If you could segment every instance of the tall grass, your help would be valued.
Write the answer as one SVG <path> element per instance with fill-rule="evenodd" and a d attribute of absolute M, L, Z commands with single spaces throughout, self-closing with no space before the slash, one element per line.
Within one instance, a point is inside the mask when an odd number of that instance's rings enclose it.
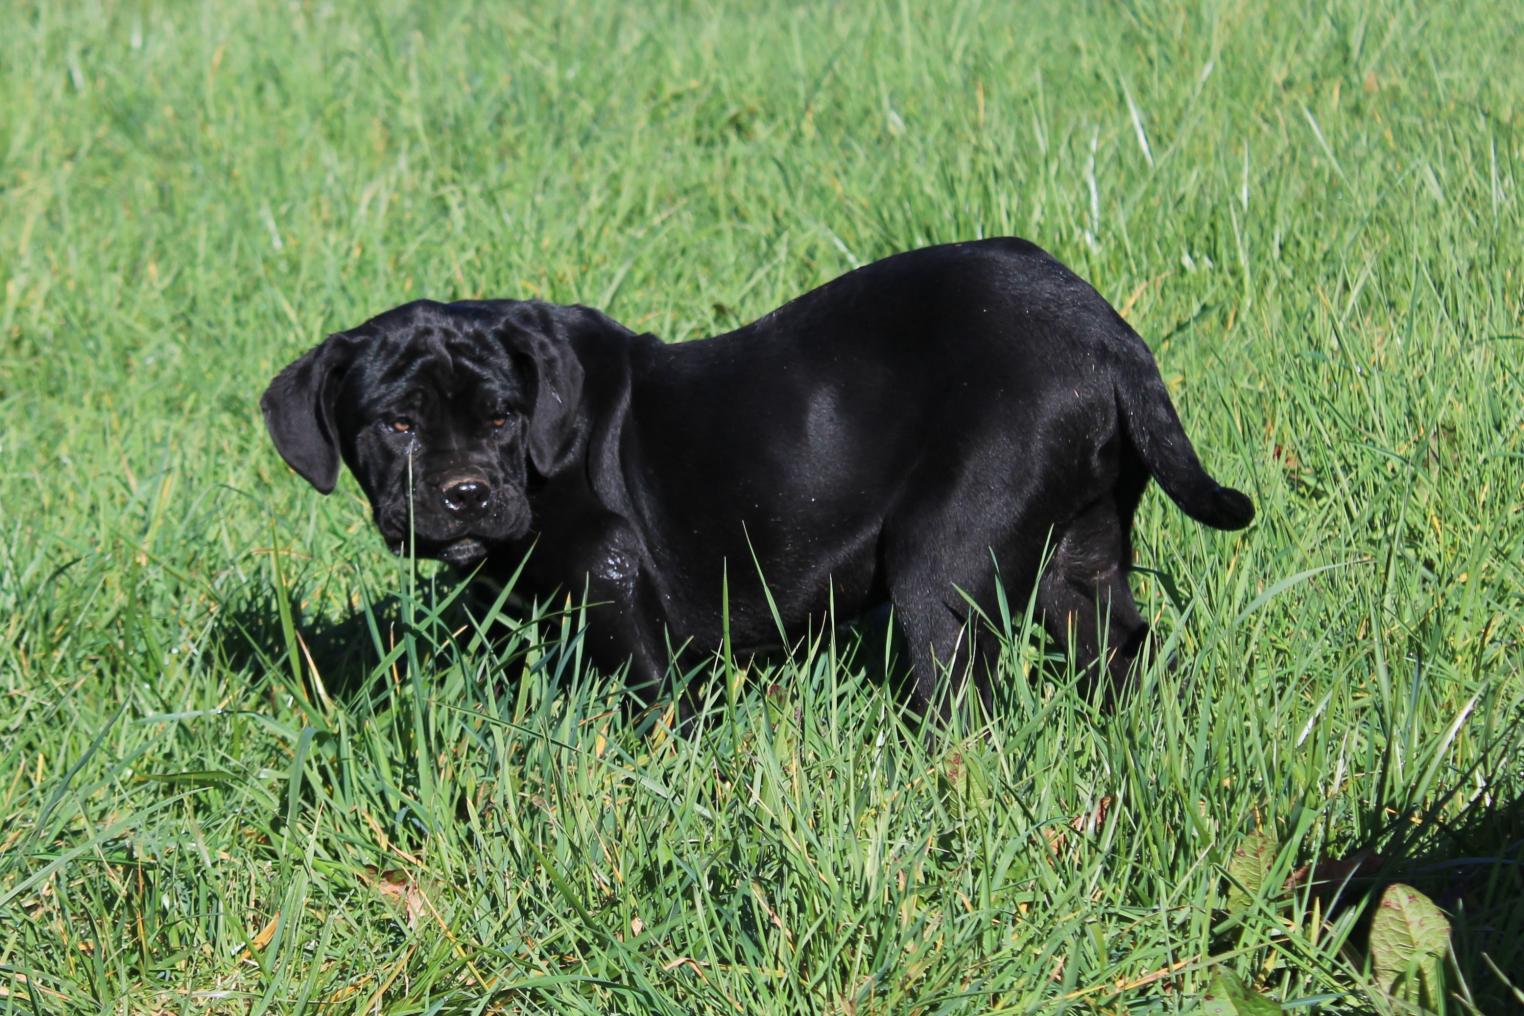
<path fill-rule="evenodd" d="M 1505 4 L 1231 3 L 848 5 L 361 5 L 227 1 L 197 6 L 91 3 L 12 6 L 0 40 L 0 1004 L 19 1012 L 792 1012 L 1191 1011 L 1221 970 L 1291 1008 L 1346 1013 L 1403 1011 L 1368 971 L 1362 930 L 1380 879 L 1411 881 L 1448 909 L 1447 1008 L 1493 1014 L 1524 1004 L 1523 756 L 1524 212 L 1520 203 L 1524 20 Z M 1031 636 L 1019 602 L 1001 620 L 1011 672 L 990 722 L 926 740 L 848 632 L 767 664 L 716 662 L 709 718 L 686 738 L 621 712 L 619 679 L 584 667 L 567 603 L 520 619 L 383 552 L 352 480 L 323 500 L 290 475 L 265 442 L 254 399 L 274 371 L 324 335 L 412 297 L 514 296 L 585 302 L 677 342 L 737 324 L 850 267 L 917 244 L 1005 233 L 1031 237 L 1093 280 L 1150 342 L 1207 465 L 1257 500 L 1259 521 L 1244 534 L 1210 534 L 1151 493 L 1138 516 L 1139 601 L 1179 657 L 1108 715 L 1095 709 Z M 1376 851 L 1334 908 L 1293 874 Z M 1271 844 L 1270 876 L 1248 893 L 1226 873 L 1247 842 Z"/>

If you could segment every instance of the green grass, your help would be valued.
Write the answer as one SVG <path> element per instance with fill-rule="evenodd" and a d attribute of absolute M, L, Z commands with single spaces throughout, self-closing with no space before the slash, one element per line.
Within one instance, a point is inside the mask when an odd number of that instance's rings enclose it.
<path fill-rule="evenodd" d="M 1404 1012 L 1368 974 L 1363 928 L 1373 884 L 1358 882 L 1340 910 L 1281 888 L 1294 868 L 1368 849 L 1446 908 L 1455 931 L 1445 973 L 1450 1011 L 1500 1013 L 1524 1004 L 1524 540 L 1524 20 L 1505 3 L 1260 5 L 1255 3 L 767 5 L 356 5 L 228 2 L 199 5 L 88 2 L 8 7 L 0 55 L 0 1010 L 31 1012 L 1190 1012 L 1222 969 L 1297 1011 Z M 254 401 L 270 375 L 322 336 L 411 297 L 510 296 L 586 302 L 675 341 L 725 329 L 861 262 L 922 243 L 1007 233 L 1029 236 L 1093 280 L 1150 342 L 1209 468 L 1256 499 L 1260 518 L 1243 534 L 1207 533 L 1151 492 L 1138 517 L 1139 601 L 1182 658 L 1107 716 L 1092 710 L 1009 609 L 1010 678 L 991 724 L 926 742 L 846 637 L 767 668 L 719 672 L 720 709 L 690 740 L 647 734 L 619 714 L 617 680 L 583 669 L 561 604 L 496 641 L 426 565 L 415 575 L 383 552 L 352 480 L 323 500 L 287 471 L 266 441 Z M 1244 895 L 1224 872 L 1268 834 L 1274 863 L 1263 885 Z"/>

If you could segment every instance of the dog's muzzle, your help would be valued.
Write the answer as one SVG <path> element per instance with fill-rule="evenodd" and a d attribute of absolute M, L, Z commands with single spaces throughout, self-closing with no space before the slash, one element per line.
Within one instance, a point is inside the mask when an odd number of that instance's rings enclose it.
<path fill-rule="evenodd" d="M 485 476 L 478 474 L 467 474 L 448 478 L 437 485 L 440 502 L 448 513 L 457 518 L 467 521 L 476 519 L 487 511 L 492 501 L 493 489 Z"/>
<path fill-rule="evenodd" d="M 420 557 L 438 559 L 463 570 L 477 566 L 499 544 L 519 538 L 529 529 L 529 509 L 522 495 L 509 488 L 494 485 L 480 473 L 453 473 L 419 487 L 413 500 L 401 496 L 376 514 L 377 527 L 390 549 L 399 554 L 414 552 Z"/>

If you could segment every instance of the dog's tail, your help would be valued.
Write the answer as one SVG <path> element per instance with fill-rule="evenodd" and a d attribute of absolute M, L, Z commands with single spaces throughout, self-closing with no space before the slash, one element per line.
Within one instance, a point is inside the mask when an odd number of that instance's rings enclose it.
<path fill-rule="evenodd" d="M 1220 485 L 1204 468 L 1182 426 L 1153 358 L 1138 338 L 1140 361 L 1128 365 L 1125 382 L 1117 384 L 1115 390 L 1125 433 L 1148 470 L 1169 497 L 1190 517 L 1213 528 L 1228 530 L 1242 529 L 1252 521 L 1255 511 L 1251 500 L 1240 491 Z"/>

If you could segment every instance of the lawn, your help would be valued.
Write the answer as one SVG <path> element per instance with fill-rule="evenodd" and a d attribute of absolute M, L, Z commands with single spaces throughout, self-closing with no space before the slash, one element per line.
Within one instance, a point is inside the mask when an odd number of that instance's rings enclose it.
<path fill-rule="evenodd" d="M 450 4 L 17 2 L 0 38 L 0 1010 L 20 1013 L 347 1012 L 898 1013 L 1251 1011 L 1256 999 L 1302 1013 L 1517 1012 L 1524 992 L 1524 14 L 1504 2 L 873 4 Z M 767 663 L 715 659 L 709 722 L 685 738 L 621 711 L 619 679 L 582 665 L 575 608 L 550 602 L 529 619 L 465 600 L 436 567 L 387 555 L 351 478 L 323 499 L 287 470 L 265 437 L 255 400 L 273 373 L 326 334 L 411 298 L 530 297 L 589 304 L 673 342 L 726 330 L 860 263 L 919 244 L 1011 233 L 1037 241 L 1092 281 L 1152 345 L 1188 429 L 1214 475 L 1254 497 L 1259 518 L 1239 534 L 1203 530 L 1152 488 L 1137 518 L 1138 602 L 1180 663 L 1148 672 L 1113 712 L 1098 710 L 1031 631 L 1022 601 L 999 618 L 1008 672 L 993 718 L 926 737 L 850 630 Z M 1387 931 L 1428 900 L 1444 912 L 1438 951 L 1395 974 Z"/>

